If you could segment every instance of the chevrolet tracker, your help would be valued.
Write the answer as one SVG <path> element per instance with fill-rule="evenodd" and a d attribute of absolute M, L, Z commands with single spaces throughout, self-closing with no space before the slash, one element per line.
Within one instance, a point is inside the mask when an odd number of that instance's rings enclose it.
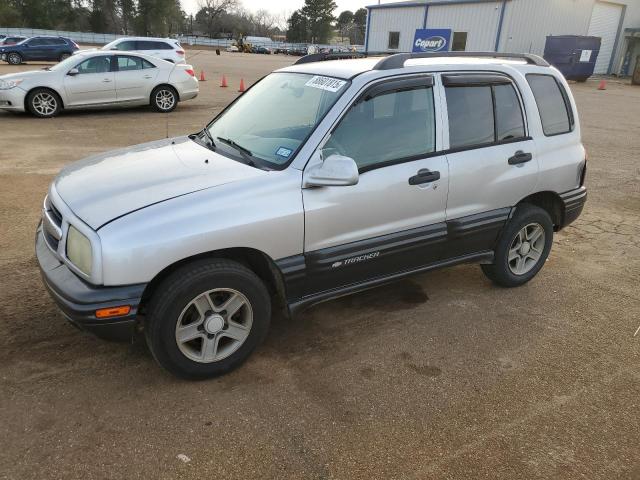
<path fill-rule="evenodd" d="M 586 156 L 573 97 L 563 76 L 538 56 L 450 52 L 321 61 L 323 54 L 301 58 L 295 65 L 273 72 L 240 96 L 197 134 L 152 142 L 92 157 L 64 168 L 50 186 L 36 236 L 36 252 L 45 285 L 69 321 L 102 337 L 129 337 L 141 331 L 158 364 L 182 378 L 207 378 L 227 372 L 243 362 L 267 335 L 273 304 L 283 304 L 290 315 L 310 305 L 420 272 L 466 262 L 478 263 L 488 278 L 501 287 L 521 286 L 538 274 L 549 254 L 554 233 L 579 217 L 586 199 Z"/>

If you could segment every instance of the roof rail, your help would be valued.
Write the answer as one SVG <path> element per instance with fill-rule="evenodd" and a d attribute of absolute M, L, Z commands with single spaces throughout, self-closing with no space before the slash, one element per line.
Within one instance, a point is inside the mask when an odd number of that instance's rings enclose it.
<path fill-rule="evenodd" d="M 550 66 L 544 59 L 537 55 L 531 54 L 502 53 L 494 52 L 478 52 L 457 51 L 453 52 L 428 52 L 406 53 L 400 53 L 394 54 L 380 60 L 373 68 L 375 70 L 385 70 L 403 68 L 406 61 L 411 59 L 430 58 L 470 57 L 474 57 L 516 59 L 524 60 L 529 64 L 546 67 Z"/>
<path fill-rule="evenodd" d="M 357 52 L 328 52 L 326 53 L 321 53 L 309 54 L 302 57 L 297 60 L 294 64 L 295 65 L 330 60 L 350 59 L 367 57 L 367 53 Z"/>

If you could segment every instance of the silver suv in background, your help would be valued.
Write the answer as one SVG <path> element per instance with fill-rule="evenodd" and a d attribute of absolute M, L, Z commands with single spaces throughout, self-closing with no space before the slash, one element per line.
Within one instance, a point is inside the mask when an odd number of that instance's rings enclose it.
<path fill-rule="evenodd" d="M 102 47 L 101 50 L 110 51 L 126 51 L 137 52 L 159 58 L 177 64 L 186 62 L 185 50 L 177 40 L 169 38 L 135 37 L 127 37 L 115 40 Z"/>
<path fill-rule="evenodd" d="M 228 372 L 245 360 L 267 334 L 274 298 L 292 315 L 310 305 L 440 267 L 473 262 L 497 285 L 514 288 L 531 280 L 543 266 L 551 248 L 554 232 L 576 220 L 586 200 L 586 160 L 575 103 L 564 77 L 539 57 L 528 55 L 451 53 L 447 54 L 400 54 L 384 57 L 319 62 L 323 54 L 306 57 L 263 78 L 196 134 L 153 142 L 96 156 L 64 168 L 50 187 L 36 236 L 36 250 L 45 285 L 72 323 L 103 336 L 130 336 L 141 329 L 156 360 L 173 374 L 188 378 L 205 378 Z"/>

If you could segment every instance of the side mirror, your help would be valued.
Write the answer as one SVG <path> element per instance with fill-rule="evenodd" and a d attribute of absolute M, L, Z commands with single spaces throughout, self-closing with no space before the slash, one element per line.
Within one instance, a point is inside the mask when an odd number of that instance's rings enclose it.
<path fill-rule="evenodd" d="M 79 74 L 79 70 L 77 68 L 73 68 L 66 74 L 70 76 L 75 76 Z"/>
<path fill-rule="evenodd" d="M 312 158 L 312 165 L 304 172 L 303 187 L 345 186 L 356 185 L 359 180 L 359 174 L 357 164 L 352 158 L 334 154 L 322 160 L 320 153 L 316 152 Z"/>

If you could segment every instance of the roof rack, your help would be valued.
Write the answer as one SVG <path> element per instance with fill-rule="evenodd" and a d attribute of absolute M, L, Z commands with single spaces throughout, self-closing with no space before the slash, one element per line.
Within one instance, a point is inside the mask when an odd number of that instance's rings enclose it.
<path fill-rule="evenodd" d="M 406 61 L 411 59 L 432 58 L 471 57 L 517 59 L 526 61 L 529 64 L 546 67 L 550 66 L 544 59 L 537 55 L 529 54 L 504 53 L 492 52 L 476 52 L 457 51 L 453 52 L 430 52 L 402 53 L 394 54 L 380 60 L 373 68 L 375 70 L 385 70 L 403 68 Z"/>
<path fill-rule="evenodd" d="M 368 54 L 360 52 L 330 52 L 325 53 L 321 53 L 309 54 L 302 57 L 297 60 L 294 64 L 295 65 L 322 61 L 333 60 L 348 59 L 363 58 L 367 56 Z"/>

